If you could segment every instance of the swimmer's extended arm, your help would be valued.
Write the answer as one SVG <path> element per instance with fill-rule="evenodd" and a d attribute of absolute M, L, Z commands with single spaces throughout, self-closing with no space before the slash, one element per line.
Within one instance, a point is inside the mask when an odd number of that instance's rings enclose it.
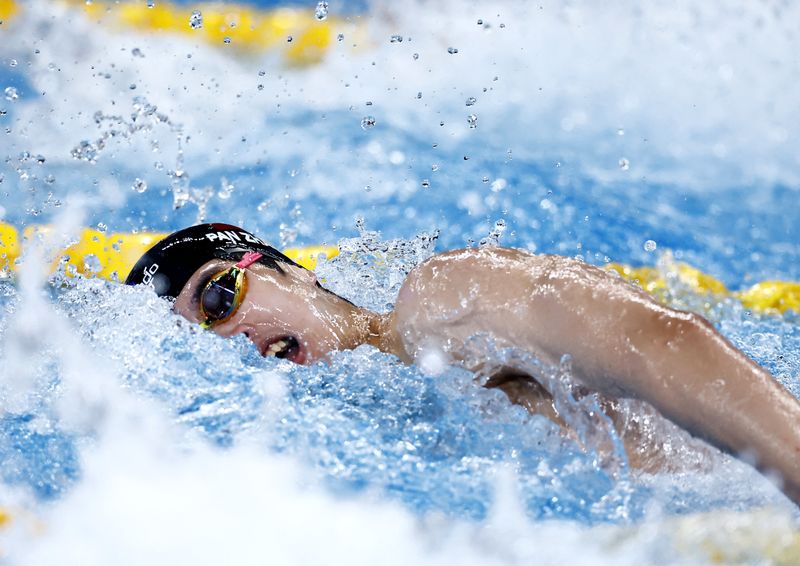
<path fill-rule="evenodd" d="M 779 471 L 785 483 L 784 490 L 796 503 L 800 500 L 800 404 L 771 375 L 740 352 L 700 316 L 663 307 L 639 289 L 606 272 L 571 259 L 555 256 L 535 256 L 515 250 L 459 250 L 432 259 L 413 271 L 398 300 L 397 311 L 408 353 L 436 345 L 457 358 L 465 340 L 477 332 L 490 332 L 501 345 L 516 346 L 533 352 L 545 361 L 556 363 L 563 354 L 571 354 L 576 375 L 588 386 L 610 395 L 638 397 L 652 404 L 666 417 L 720 448 L 733 453 L 752 455 L 761 469 Z"/>

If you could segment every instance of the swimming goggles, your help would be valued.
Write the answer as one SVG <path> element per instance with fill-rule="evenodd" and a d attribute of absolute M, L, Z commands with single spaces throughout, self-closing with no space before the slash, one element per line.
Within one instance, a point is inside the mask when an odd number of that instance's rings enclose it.
<path fill-rule="evenodd" d="M 230 319 L 239 307 L 246 292 L 245 270 L 264 256 L 257 252 L 247 252 L 237 264 L 217 274 L 207 283 L 200 296 L 199 305 L 200 314 L 205 318 L 199 325 L 206 330 Z"/>

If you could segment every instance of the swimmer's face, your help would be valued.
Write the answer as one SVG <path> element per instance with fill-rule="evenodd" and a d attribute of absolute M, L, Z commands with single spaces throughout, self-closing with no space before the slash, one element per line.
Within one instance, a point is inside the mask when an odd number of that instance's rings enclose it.
<path fill-rule="evenodd" d="M 238 307 L 230 318 L 211 327 L 214 332 L 225 337 L 244 334 L 252 341 L 263 355 L 288 359 L 299 364 L 312 363 L 322 358 L 331 351 L 352 348 L 358 345 L 353 322 L 354 306 L 319 287 L 314 273 L 295 266 L 281 264 L 283 273 L 260 264 L 254 264 L 245 269 L 246 290 Z M 182 290 L 176 301 L 174 310 L 192 322 L 201 322 L 206 319 L 200 308 L 201 294 L 212 277 L 233 266 L 233 262 L 214 259 L 208 262 L 195 272 Z"/>

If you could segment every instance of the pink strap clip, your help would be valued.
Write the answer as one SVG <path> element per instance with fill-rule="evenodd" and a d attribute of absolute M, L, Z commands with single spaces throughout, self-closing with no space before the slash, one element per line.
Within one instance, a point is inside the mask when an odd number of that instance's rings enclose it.
<path fill-rule="evenodd" d="M 263 257 L 263 254 L 256 252 L 246 252 L 241 259 L 236 265 L 237 268 L 244 269 L 256 262 Z"/>

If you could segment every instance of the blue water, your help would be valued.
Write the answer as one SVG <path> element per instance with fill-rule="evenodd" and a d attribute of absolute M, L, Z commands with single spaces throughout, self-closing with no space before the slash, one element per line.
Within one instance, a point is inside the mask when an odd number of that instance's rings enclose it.
<path fill-rule="evenodd" d="M 46 14 L 4 23 L 11 40 L 0 43 L 0 90 L 14 85 L 21 98 L 0 101 L 0 127 L 7 129 L 0 172 L 0 218 L 18 226 L 56 221 L 83 198 L 81 224 L 116 230 L 173 230 L 204 218 L 239 224 L 281 245 L 328 244 L 359 237 L 357 219 L 391 250 L 391 239 L 413 240 L 417 234 L 438 232 L 435 251 L 476 244 L 501 223 L 500 244 L 583 258 L 593 264 L 655 265 L 665 250 L 738 289 L 766 279 L 800 280 L 800 186 L 797 182 L 797 117 L 792 92 L 778 87 L 800 77 L 795 63 L 762 65 L 761 52 L 797 44 L 777 17 L 750 14 L 773 32 L 772 44 L 753 33 L 737 48 L 739 19 L 719 8 L 693 13 L 688 4 L 660 12 L 614 9 L 590 26 L 596 7 L 547 5 L 544 15 L 514 5 L 414 7 L 403 16 L 392 3 L 331 3 L 331 11 L 367 26 L 372 35 L 350 52 L 351 28 L 319 67 L 296 69 L 269 54 L 233 56 L 217 46 L 132 32 L 113 38 L 77 12 L 60 13 L 56 26 L 40 2 L 33 5 Z M 670 514 L 783 503 L 776 491 L 747 468 L 713 451 L 708 459 L 719 477 L 756 489 L 723 489 L 691 466 L 698 445 L 667 425 L 657 424 L 659 436 L 682 448 L 687 470 L 650 476 L 610 472 L 546 421 L 509 404 L 500 392 L 480 389 L 466 372 L 454 368 L 435 378 L 368 348 L 336 354 L 329 363 L 303 368 L 261 359 L 246 340 L 225 341 L 181 323 L 164 305 L 112 283 L 79 280 L 49 287 L 51 306 L 71 323 L 75 337 L 98 359 L 96 369 L 136 397 L 156 401 L 180 427 L 229 450 L 253 438 L 265 453 L 296 456 L 332 494 L 376 493 L 421 517 L 436 511 L 450 517 L 484 520 L 492 505 L 493 472 L 503 463 L 515 468 L 528 519 L 558 518 L 589 524 L 641 519 L 655 500 Z M 8 486 L 30 488 L 36 502 L 58 500 L 83 481 L 79 454 L 100 432 L 63 425 L 60 384 L 67 366 L 59 341 L 42 338 L 31 347 L 33 399 L 0 419 L 1 478 Z M 703 311 L 735 343 L 799 395 L 800 333 L 796 315 L 764 316 L 747 312 L 733 300 L 712 303 L 677 288 L 670 297 L 676 306 Z M 363 289 L 346 289 L 356 273 L 344 258 L 326 267 L 332 283 L 359 304 L 392 302 L 379 272 Z M 93 142 L 121 124 L 91 119 L 97 111 L 148 127 L 129 136 L 114 135 L 92 163 L 70 156 L 82 141 Z M 8 283 L 0 283 L 0 330 L 7 344 L 20 327 L 14 312 L 28 304 Z M 581 64 L 620 18 L 629 35 L 610 46 L 598 72 Z M 176 138 L 180 137 L 190 201 L 176 210 L 172 171 L 180 166 Z M 701 55 L 688 67 L 670 35 L 684 37 Z M 135 113 L 145 103 L 154 104 L 176 128 Z M 540 51 L 526 45 L 523 15 L 539 30 Z M 683 75 L 674 87 L 664 87 L 655 66 Z M 577 34 L 560 46 L 546 40 L 565 28 Z M 618 102 L 645 93 L 654 100 L 644 104 Z M 751 76 L 759 77 L 770 95 L 752 89 Z M 263 380 L 281 384 L 280 403 Z M 674 18 L 665 38 L 658 18 Z M 136 178 L 147 181 L 146 192 L 130 189 Z M 374 115 L 375 127 L 364 130 L 361 119 Z M 479 127 L 470 130 L 466 117 L 475 112 Z M 394 32 L 406 36 L 402 45 L 388 42 Z M 476 25 L 478 16 L 493 24 L 487 31 Z M 576 66 L 558 65 L 565 52 Z M 644 249 L 647 239 L 657 242 L 656 252 Z M 445 51 L 457 44 L 461 60 Z M 488 41 L 475 33 L 498 33 Z"/>

